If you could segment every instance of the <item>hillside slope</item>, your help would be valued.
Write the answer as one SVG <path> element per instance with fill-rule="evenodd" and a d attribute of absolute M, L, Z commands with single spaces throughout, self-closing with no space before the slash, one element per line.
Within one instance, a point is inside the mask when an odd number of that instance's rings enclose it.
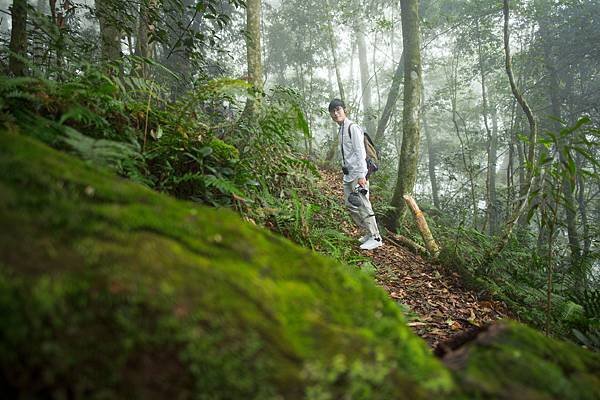
<path fill-rule="evenodd" d="M 460 351 L 468 355 L 450 362 L 450 369 L 432 355 L 424 342 L 409 330 L 398 306 L 364 274 L 303 249 L 260 228 L 244 222 L 229 210 L 203 207 L 173 199 L 91 168 L 82 162 L 21 135 L 2 132 L 0 136 L 0 325 L 0 391 L 12 398 L 196 398 L 227 399 L 236 398 L 386 399 L 502 397 L 505 380 L 497 373 L 508 369 L 519 360 L 546 361 L 554 379 L 548 381 L 547 376 L 506 375 L 538 398 L 557 398 L 577 387 L 576 398 L 594 398 L 600 394 L 600 357 L 574 346 L 547 339 L 535 331 L 510 323 L 502 330 L 514 334 L 509 348 L 493 339 L 473 343 Z"/>

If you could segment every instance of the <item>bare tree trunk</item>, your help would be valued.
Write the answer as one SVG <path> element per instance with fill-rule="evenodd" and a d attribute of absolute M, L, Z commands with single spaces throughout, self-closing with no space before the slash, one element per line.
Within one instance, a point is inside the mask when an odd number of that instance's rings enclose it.
<path fill-rule="evenodd" d="M 576 224 L 576 203 L 573 194 L 575 183 L 567 173 L 563 178 L 561 188 L 565 204 L 567 230 L 570 252 L 570 258 L 571 268 L 575 270 L 578 268 L 581 256 L 581 249 Z M 542 37 L 542 43 L 544 54 L 545 67 L 548 73 L 549 81 L 548 87 L 552 113 L 555 118 L 561 118 L 561 100 L 558 92 L 560 84 L 550 43 L 548 43 L 549 33 L 546 24 L 546 19 L 538 16 L 538 20 L 540 27 L 540 33 Z M 561 129 L 561 125 L 556 119 L 551 122 L 554 133 L 559 133 Z M 563 166 L 567 162 L 563 150 L 559 152 L 559 159 Z M 568 144 L 562 143 L 561 147 Z"/>
<path fill-rule="evenodd" d="M 396 104 L 399 94 L 401 81 L 404 75 L 405 53 L 403 51 L 399 62 L 393 77 L 391 86 L 387 98 L 385 106 L 378 123 L 376 133 L 374 139 L 376 143 L 382 143 L 384 138 L 384 133 Z"/>
<path fill-rule="evenodd" d="M 487 172 L 487 203 L 486 212 L 488 233 L 491 237 L 497 232 L 497 217 L 498 213 L 497 206 L 496 179 L 497 157 L 497 145 L 498 131 L 497 114 L 495 108 L 492 111 L 492 129 L 490 133 L 488 147 L 488 158 L 487 163 L 488 167 Z"/>
<path fill-rule="evenodd" d="M 10 52 L 9 57 L 9 70 L 12 75 L 17 76 L 25 76 L 27 72 L 26 65 L 24 61 L 27 57 L 27 32 L 26 28 L 27 18 L 27 0 L 13 0 L 11 11 L 12 19 L 12 25 L 10 42 L 9 47 Z"/>
<path fill-rule="evenodd" d="M 508 76 L 512 92 L 516 100 L 522 108 L 528 120 L 530 128 L 529 145 L 527 161 L 531 167 L 535 164 L 535 149 L 537 141 L 537 125 L 532 111 L 528 104 L 519 91 L 514 80 L 510 51 L 508 25 L 509 27 L 509 0 L 503 0 L 504 30 L 505 69 Z M 533 181 L 533 167 L 527 171 L 526 184 L 526 191 L 520 200 L 520 204 L 513 213 L 513 214 L 507 222 L 502 236 L 495 247 L 488 254 L 484 263 L 488 263 L 502 251 L 508 242 L 513 230 L 515 222 L 517 221 L 528 203 Z"/>
<path fill-rule="evenodd" d="M 478 224 L 478 210 L 476 198 L 476 193 L 475 180 L 473 174 L 473 166 L 471 160 L 467 161 L 465 154 L 465 145 L 460 133 L 460 129 L 457 118 L 458 118 L 457 105 L 458 60 L 458 56 L 456 55 L 453 60 L 452 65 L 451 98 L 451 103 L 452 121 L 455 129 L 456 135 L 460 143 L 461 151 L 461 156 L 464 168 L 467 173 L 469 181 L 471 202 L 473 217 L 472 223 L 475 228 Z"/>
<path fill-rule="evenodd" d="M 336 49 L 336 43 L 333 32 L 333 28 L 331 18 L 328 18 L 327 35 L 328 35 L 329 45 L 332 56 L 336 77 L 340 98 L 345 104 L 347 99 L 346 100 L 338 59 Z M 331 9 L 330 5 L 329 0 L 327 0 L 326 3 L 328 9 L 328 13 L 331 14 Z"/>
<path fill-rule="evenodd" d="M 477 40 L 478 52 L 478 58 L 482 95 L 482 113 L 487 136 L 487 156 L 486 201 L 486 220 L 485 224 L 488 228 L 488 233 L 490 236 L 494 235 L 496 227 L 496 198 L 495 185 L 496 163 L 496 142 L 497 126 L 495 126 L 494 132 L 489 128 L 486 79 L 486 75 L 483 60 L 483 55 L 480 30 L 478 20 L 476 19 Z"/>
<path fill-rule="evenodd" d="M 150 39 L 149 35 L 153 32 L 154 26 L 152 19 L 154 9 L 156 6 L 156 0 L 141 0 L 139 7 L 139 13 L 137 35 L 136 39 L 135 54 L 136 56 L 144 58 L 151 58 L 152 50 L 149 39 Z M 142 76 L 148 79 L 148 66 L 143 62 L 141 69 Z"/>
<path fill-rule="evenodd" d="M 359 63 L 361 82 L 362 99 L 364 118 L 364 122 L 363 124 L 367 132 L 373 133 L 375 130 L 375 123 L 373 114 L 371 94 L 370 75 L 367 56 L 367 51 L 364 30 L 361 22 L 357 24 L 356 32 L 359 58 Z"/>
<path fill-rule="evenodd" d="M 405 207 L 403 199 L 404 194 L 411 194 L 415 183 L 419 148 L 422 72 L 421 63 L 418 0 L 401 0 L 403 43 L 405 55 L 403 125 L 403 136 L 398 171 L 398 177 L 391 204 L 392 210 L 387 217 L 387 222 L 390 230 L 395 231 L 398 225 L 399 218 L 404 215 Z"/>
<path fill-rule="evenodd" d="M 437 163 L 437 156 L 433 147 L 431 133 L 428 128 L 425 110 L 423 110 L 423 115 L 422 119 L 423 125 L 423 131 L 425 135 L 426 139 L 428 154 L 428 170 L 432 192 L 432 196 L 434 207 L 439 210 L 440 209 L 439 192 L 437 179 L 435 170 Z"/>
<path fill-rule="evenodd" d="M 96 0 L 96 11 L 100 26 L 101 48 L 101 57 L 103 61 L 110 62 L 119 60 L 121 56 L 120 32 L 116 25 L 114 18 L 113 11 L 111 8 L 109 0 Z"/>
<path fill-rule="evenodd" d="M 577 192 L 578 194 L 577 199 L 579 207 L 579 211 L 581 219 L 581 223 L 583 228 L 583 240 L 584 242 L 582 254 L 582 259 L 584 259 L 589 255 L 591 247 L 591 238 L 589 230 L 589 226 L 587 209 L 587 205 L 585 199 L 585 183 L 583 178 L 583 174 L 579 173 L 577 176 Z M 580 154 L 577 154 L 576 157 L 577 170 L 581 171 L 582 157 Z"/>
<path fill-rule="evenodd" d="M 261 0 L 246 0 L 246 28 L 247 32 L 246 41 L 247 58 L 248 80 L 254 87 L 256 95 L 255 99 L 248 98 L 243 114 L 249 119 L 256 115 L 260 104 L 260 99 L 263 89 L 263 80 L 261 54 L 261 36 L 260 32 L 261 10 Z"/>

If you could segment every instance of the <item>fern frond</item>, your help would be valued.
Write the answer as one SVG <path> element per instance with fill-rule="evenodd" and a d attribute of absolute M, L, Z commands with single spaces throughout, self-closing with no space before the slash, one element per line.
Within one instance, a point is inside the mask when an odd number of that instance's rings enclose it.
<path fill-rule="evenodd" d="M 204 180 L 206 187 L 211 187 L 217 189 L 220 193 L 228 195 L 234 194 L 240 196 L 244 195 L 242 192 L 232 181 L 225 179 L 212 175 L 205 175 Z"/>

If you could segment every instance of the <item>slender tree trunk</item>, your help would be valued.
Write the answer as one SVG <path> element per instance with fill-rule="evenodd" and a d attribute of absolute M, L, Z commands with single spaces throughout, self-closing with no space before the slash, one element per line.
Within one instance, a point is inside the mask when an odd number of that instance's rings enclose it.
<path fill-rule="evenodd" d="M 404 213 L 405 209 L 403 197 L 406 194 L 411 194 L 415 183 L 419 149 L 420 129 L 421 92 L 422 78 L 418 5 L 418 0 L 401 0 L 403 43 L 405 55 L 403 126 L 403 136 L 398 171 L 398 177 L 391 204 L 392 210 L 388 215 L 387 222 L 391 230 L 395 231 L 398 225 L 399 219 Z"/>
<path fill-rule="evenodd" d="M 482 112 L 487 138 L 487 152 L 488 158 L 487 162 L 486 197 L 486 220 L 485 224 L 488 228 L 488 233 L 491 237 L 495 233 L 496 225 L 496 200 L 495 185 L 496 163 L 496 127 L 493 133 L 489 126 L 486 79 L 486 75 L 483 60 L 483 55 L 480 30 L 478 20 L 476 19 L 478 58 L 482 98 Z"/>
<path fill-rule="evenodd" d="M 486 211 L 488 234 L 493 237 L 497 230 L 497 205 L 496 182 L 497 152 L 497 147 L 498 127 L 496 110 L 492 109 L 492 129 L 490 133 L 488 147 L 488 152 L 487 187 L 487 204 Z"/>
<path fill-rule="evenodd" d="M 399 62 L 394 74 L 391 85 L 384 108 L 378 123 L 376 133 L 374 139 L 376 143 L 382 143 L 384 139 L 384 133 L 394 109 L 399 95 L 401 82 L 404 75 L 404 66 L 405 62 L 404 51 L 403 51 Z"/>
<path fill-rule="evenodd" d="M 12 16 L 12 25 L 10 42 L 9 47 L 10 52 L 9 57 L 9 70 L 12 75 L 17 76 L 25 76 L 27 72 L 26 65 L 24 61 L 27 57 L 27 31 L 26 27 L 27 19 L 27 0 L 13 0 L 11 12 Z"/>
<path fill-rule="evenodd" d="M 460 127 L 458 123 L 457 101 L 458 83 L 458 52 L 457 52 L 453 59 L 451 68 L 452 74 L 450 87 L 451 89 L 451 103 L 452 121 L 455 129 L 456 135 L 459 141 L 461 150 L 461 157 L 464 169 L 467 173 L 469 181 L 471 202 L 473 216 L 472 223 L 474 227 L 478 227 L 478 210 L 476 198 L 476 193 L 475 180 L 473 174 L 473 166 L 471 160 L 467 161 L 465 153 L 466 151 L 466 147 L 460 133 Z M 465 137 L 466 135 L 466 128 L 465 130 Z"/>
<path fill-rule="evenodd" d="M 520 201 L 520 203 L 506 224 L 503 234 L 494 249 L 491 250 L 484 261 L 485 264 L 489 263 L 494 258 L 503 250 L 512 234 L 514 225 L 521 215 L 529 202 L 529 195 L 531 191 L 533 180 L 533 167 L 536 163 L 535 156 L 535 149 L 537 142 L 537 125 L 532 111 L 528 104 L 519 91 L 514 80 L 510 51 L 509 38 L 509 0 L 503 0 L 504 30 L 505 69 L 508 76 L 512 92 L 516 100 L 522 108 L 528 119 L 530 130 L 528 156 L 527 160 L 531 168 L 527 171 L 526 184 L 526 190 Z M 539 180 L 542 181 L 543 177 Z"/>
<path fill-rule="evenodd" d="M 381 90 L 379 82 L 379 76 L 378 71 L 379 71 L 377 67 L 378 63 L 376 57 L 376 53 L 377 47 L 372 45 L 373 52 L 372 50 L 372 57 L 371 62 L 373 66 L 373 71 L 374 69 L 373 75 L 375 83 L 375 87 L 377 95 L 377 105 L 376 107 L 377 111 L 381 110 Z M 374 43 L 378 43 L 378 35 L 379 34 L 375 33 Z M 374 112 L 373 117 L 376 120 L 376 116 Z M 370 132 L 375 133 L 375 129 Z"/>
<path fill-rule="evenodd" d="M 336 41 L 334 36 L 332 22 L 331 23 L 332 18 L 328 18 L 327 33 L 327 37 L 329 42 L 329 46 L 332 56 L 336 77 L 340 98 L 345 104 L 347 99 L 346 99 L 340 70 L 339 65 L 336 48 Z M 329 0 L 327 0 L 326 3 L 329 15 L 331 15 L 331 8 Z"/>
<path fill-rule="evenodd" d="M 111 8 L 109 0 L 96 0 L 96 10 L 100 26 L 101 48 L 101 59 L 106 62 L 111 62 L 119 60 L 121 56 L 120 32 L 114 20 L 113 10 Z"/>
<path fill-rule="evenodd" d="M 578 202 L 582 228 L 583 228 L 583 240 L 584 242 L 582 254 L 582 259 L 585 259 L 589 255 L 591 247 L 591 238 L 589 230 L 588 214 L 587 209 L 587 205 L 585 199 L 585 182 L 583 178 L 583 174 L 579 173 L 577 176 L 577 194 L 578 192 L 577 199 Z M 577 170 L 581 171 L 582 159 L 581 155 L 577 154 L 576 158 Z"/>
<path fill-rule="evenodd" d="M 438 184 L 436 174 L 437 156 L 433 147 L 432 139 L 430 130 L 428 128 L 426 114 L 424 109 L 423 112 L 423 118 L 422 116 L 423 129 L 426 139 L 428 154 L 428 170 L 430 181 L 432 193 L 432 198 L 434 206 L 437 210 L 441 209 L 440 205 Z"/>
<path fill-rule="evenodd" d="M 150 41 L 150 35 L 154 29 L 154 25 L 152 20 L 153 10 L 156 6 L 155 0 L 142 0 L 140 3 L 135 52 L 136 56 L 144 58 L 151 58 L 152 51 Z M 141 69 L 142 76 L 148 79 L 148 67 L 146 63 L 143 63 Z"/>
<path fill-rule="evenodd" d="M 367 49 L 364 31 L 362 23 L 358 23 L 356 30 L 357 41 L 359 57 L 359 63 L 361 82 L 362 99 L 364 118 L 364 125 L 367 132 L 375 133 L 375 121 L 373 115 L 371 92 L 370 75 L 367 54 Z"/>
<path fill-rule="evenodd" d="M 254 87 L 256 95 L 254 99 L 248 99 L 245 106 L 244 115 L 250 119 L 257 114 L 263 89 L 263 79 L 261 55 L 261 36 L 260 32 L 261 18 L 261 0 L 246 0 L 246 28 L 247 32 L 246 41 L 247 58 L 248 76 L 248 80 Z"/>
<path fill-rule="evenodd" d="M 581 249 L 576 224 L 576 204 L 573 193 L 575 185 L 574 177 L 571 177 L 566 173 L 562 180 L 561 190 L 563 195 L 566 217 L 567 230 L 570 252 L 570 261 L 572 270 L 577 270 L 579 266 L 581 255 Z M 542 39 L 542 45 L 544 53 L 544 63 L 548 73 L 549 81 L 547 86 L 551 103 L 551 109 L 554 117 L 560 119 L 562 114 L 561 109 L 561 101 L 559 91 L 559 80 L 557 71 L 555 67 L 556 63 L 552 53 L 551 45 L 548 41 L 550 38 L 547 26 L 547 19 L 538 15 L 538 22 L 540 26 L 540 32 Z M 561 124 L 556 120 L 552 120 L 551 124 L 553 131 L 557 134 L 561 131 Z M 567 163 L 564 152 L 561 148 L 559 152 L 559 160 L 564 166 Z M 560 147 L 568 145 L 568 143 L 562 143 Z"/>
<path fill-rule="evenodd" d="M 332 18 L 328 18 L 327 30 L 327 36 L 329 43 L 329 48 L 331 52 L 336 78 L 340 99 L 346 104 L 348 103 L 346 98 L 340 70 L 339 61 L 337 56 L 336 43 L 333 31 Z M 333 139 L 326 155 L 326 161 L 330 163 L 334 159 L 339 142 L 339 138 L 337 134 L 337 128 L 333 134 Z M 327 0 L 326 4 L 328 12 L 331 16 L 331 9 L 329 1 Z"/>
<path fill-rule="evenodd" d="M 515 157 L 517 150 L 517 146 L 515 134 L 515 128 L 516 120 L 515 118 L 516 100 L 513 99 L 511 106 L 511 110 L 510 125 L 508 133 L 509 137 L 508 144 L 508 164 L 506 172 L 506 179 L 507 193 L 505 209 L 507 215 L 502 218 L 507 220 L 507 216 L 511 209 L 514 199 L 514 187 Z"/>

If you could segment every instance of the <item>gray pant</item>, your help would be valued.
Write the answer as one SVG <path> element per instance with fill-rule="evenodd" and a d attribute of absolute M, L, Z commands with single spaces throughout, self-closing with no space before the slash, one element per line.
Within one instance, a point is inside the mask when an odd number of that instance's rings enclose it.
<path fill-rule="evenodd" d="M 370 191 L 365 195 L 360 193 L 359 195 L 362 205 L 358 207 L 353 205 L 348 201 L 348 197 L 353 191 L 354 187 L 356 187 L 358 183 L 358 178 L 350 182 L 344 182 L 344 195 L 345 205 L 355 223 L 366 232 L 375 237 L 379 237 L 379 232 L 374 213 L 369 198 Z M 369 184 L 367 180 L 365 187 L 369 191 Z"/>

